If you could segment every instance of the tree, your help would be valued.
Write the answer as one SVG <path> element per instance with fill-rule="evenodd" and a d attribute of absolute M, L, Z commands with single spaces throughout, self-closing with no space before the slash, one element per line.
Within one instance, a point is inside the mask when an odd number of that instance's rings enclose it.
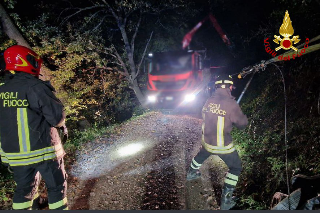
<path fill-rule="evenodd" d="M 0 18 L 2 26 L 2 28 L 5 34 L 11 39 L 16 41 L 18 45 L 21 45 L 26 47 L 31 48 L 31 47 L 20 32 L 13 22 L 10 17 L 7 13 L 2 5 L 0 3 Z M 41 76 L 39 77 L 43 80 L 47 80 L 50 79 L 50 70 L 44 66 L 43 66 L 41 70 Z"/>
<path fill-rule="evenodd" d="M 94 11 L 94 12 L 89 20 L 95 18 L 99 13 L 103 15 L 96 27 L 97 28 L 103 26 L 102 23 L 106 23 L 110 28 L 117 27 L 121 35 L 121 40 L 122 44 L 120 46 L 116 36 L 109 36 L 110 45 L 108 49 L 108 54 L 116 60 L 115 64 L 121 67 L 123 71 L 119 71 L 129 83 L 129 87 L 133 90 L 141 105 L 146 106 L 145 98 L 138 83 L 138 77 L 141 71 L 141 66 L 144 60 L 145 55 L 153 35 L 153 30 L 148 32 L 148 37 L 145 43 L 143 50 L 138 57 L 135 46 L 136 40 L 143 18 L 147 14 L 152 14 L 155 16 L 167 10 L 177 8 L 185 7 L 186 3 L 182 1 L 176 1 L 172 0 L 165 3 L 150 1 L 140 1 L 136 0 L 132 1 L 127 0 L 115 1 L 110 3 L 105 0 L 100 0 L 94 5 L 77 9 L 77 11 L 66 17 L 64 21 L 68 20 L 79 13 L 90 10 Z M 106 19 L 111 17 L 114 21 Z"/>

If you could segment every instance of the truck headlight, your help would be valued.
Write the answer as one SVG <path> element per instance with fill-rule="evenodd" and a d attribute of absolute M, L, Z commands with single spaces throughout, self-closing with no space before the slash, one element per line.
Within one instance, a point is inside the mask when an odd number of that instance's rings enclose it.
<path fill-rule="evenodd" d="M 184 101 L 189 102 L 193 101 L 194 99 L 195 101 L 195 95 L 193 94 L 189 94 L 185 96 Z"/>
<path fill-rule="evenodd" d="M 148 96 L 148 101 L 153 102 L 157 101 L 156 100 L 156 96 L 154 95 L 150 96 Z"/>

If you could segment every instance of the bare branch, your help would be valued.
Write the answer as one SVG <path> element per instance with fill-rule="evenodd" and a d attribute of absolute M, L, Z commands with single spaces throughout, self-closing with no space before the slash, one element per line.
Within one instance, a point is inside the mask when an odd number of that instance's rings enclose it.
<path fill-rule="evenodd" d="M 100 22 L 92 31 L 94 31 L 98 29 L 103 22 L 107 16 L 108 15 L 105 15 Z"/>
<path fill-rule="evenodd" d="M 117 59 L 119 58 L 115 55 L 111 53 L 107 53 L 107 54 L 116 59 Z"/>
<path fill-rule="evenodd" d="M 150 35 L 149 40 L 148 40 L 144 50 L 143 54 L 141 58 L 141 60 L 139 64 L 137 69 L 137 73 L 134 77 L 134 79 L 136 79 L 140 72 L 141 65 L 143 61 L 148 47 L 153 35 L 153 30 Z"/>
<path fill-rule="evenodd" d="M 103 5 L 97 5 L 93 6 L 84 8 L 78 8 L 77 7 L 78 11 L 70 15 L 63 19 L 64 20 L 60 23 L 63 24 L 72 17 L 84 11 L 85 11 L 97 8 L 102 8 L 106 6 Z"/>
<path fill-rule="evenodd" d="M 133 79 L 136 74 L 136 67 L 133 56 L 133 52 L 132 52 L 130 44 L 128 38 L 127 33 L 125 29 L 125 26 L 121 23 L 119 23 L 119 29 L 120 29 L 124 44 L 126 54 L 127 54 L 128 59 L 130 67 L 131 75 L 131 76 Z"/>
<path fill-rule="evenodd" d="M 120 66 L 122 65 L 118 62 L 109 62 L 110 64 L 114 64 Z"/>
<path fill-rule="evenodd" d="M 126 66 L 121 57 L 117 51 L 115 47 L 113 47 L 115 55 L 116 55 L 117 59 L 120 63 L 124 70 L 124 76 L 126 76 L 130 81 L 131 79 L 131 78 L 127 68 L 126 67 Z"/>
<path fill-rule="evenodd" d="M 91 16 L 90 17 L 87 22 L 88 23 L 96 16 L 97 16 L 98 13 L 102 12 L 102 10 L 100 10 L 96 12 Z"/>
<path fill-rule="evenodd" d="M 134 44 L 136 36 L 137 35 L 140 24 L 141 23 L 142 15 L 141 11 L 140 10 L 140 15 L 136 28 L 133 36 L 131 42 L 131 49 L 133 53 L 134 51 Z"/>
<path fill-rule="evenodd" d="M 119 17 L 118 16 L 109 4 L 105 1 L 104 2 L 107 6 L 109 10 L 114 17 L 118 23 L 119 25 Z"/>

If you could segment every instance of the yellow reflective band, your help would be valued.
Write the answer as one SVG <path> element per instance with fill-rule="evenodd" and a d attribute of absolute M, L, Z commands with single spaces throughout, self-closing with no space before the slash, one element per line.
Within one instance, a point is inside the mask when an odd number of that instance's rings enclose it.
<path fill-rule="evenodd" d="M 200 169 L 197 167 L 193 166 L 193 164 L 191 164 L 191 168 L 196 169 Z"/>
<path fill-rule="evenodd" d="M 61 145 L 57 147 L 61 148 L 56 153 L 53 146 L 25 153 L 4 153 L 3 150 L 0 150 L 1 158 L 2 162 L 10 164 L 10 166 L 19 166 L 28 165 L 51 159 L 58 157 L 63 156 L 65 153 Z"/>
<path fill-rule="evenodd" d="M 220 116 L 218 116 L 217 129 L 217 144 L 219 147 L 223 147 L 224 145 L 224 117 Z"/>
<path fill-rule="evenodd" d="M 224 84 L 222 83 L 227 84 L 233 84 L 233 81 L 227 80 L 219 80 L 221 81 L 216 81 L 215 84 Z"/>
<path fill-rule="evenodd" d="M 227 173 L 226 177 L 236 181 L 238 181 L 239 177 L 230 173 Z"/>
<path fill-rule="evenodd" d="M 201 167 L 202 164 L 197 163 L 194 159 L 193 157 L 192 162 L 192 163 L 199 167 Z"/>
<path fill-rule="evenodd" d="M 6 157 L 1 154 L 1 161 L 4 163 L 9 163 L 8 159 Z"/>
<path fill-rule="evenodd" d="M 27 108 L 23 108 L 23 114 L 24 126 L 26 141 L 25 140 L 27 147 L 27 151 L 30 151 L 31 150 L 29 131 L 28 117 L 27 112 Z"/>
<path fill-rule="evenodd" d="M 22 134 L 21 120 L 20 117 L 21 117 L 20 108 L 17 108 L 17 118 L 18 130 L 18 134 L 19 142 L 20 152 L 26 152 L 26 146 L 24 150 L 24 148 L 23 143 L 22 136 L 23 132 Z"/>
<path fill-rule="evenodd" d="M 235 147 L 234 147 L 233 143 L 232 143 L 227 146 L 223 147 L 215 146 L 208 144 L 203 141 L 202 140 L 202 144 L 205 149 L 209 152 L 215 154 L 224 154 L 233 153 L 231 152 L 235 151 Z"/>
<path fill-rule="evenodd" d="M 191 166 L 193 169 L 198 169 L 196 170 L 200 169 L 200 168 L 202 164 L 197 163 L 194 159 L 193 157 L 192 161 Z"/>
<path fill-rule="evenodd" d="M 32 203 L 34 202 L 31 201 L 25 201 L 27 202 L 19 203 L 13 203 L 13 209 L 21 209 L 19 210 L 24 209 L 30 208 L 32 207 Z"/>
<path fill-rule="evenodd" d="M 65 209 L 62 210 L 69 210 L 67 206 Z"/>
<path fill-rule="evenodd" d="M 11 165 L 9 166 L 22 166 L 34 164 L 45 160 L 48 160 L 56 158 L 56 157 L 55 153 L 47 153 L 47 154 L 39 156 L 40 157 L 32 158 L 17 160 L 11 160 L 13 159 L 8 160 L 6 157 L 2 156 L 1 157 L 3 158 L 1 158 L 4 163 L 7 163 Z"/>
<path fill-rule="evenodd" d="M 233 81 L 228 80 L 224 80 L 224 83 L 229 84 L 233 84 Z"/>
<path fill-rule="evenodd" d="M 56 209 L 62 206 L 67 204 L 67 197 L 63 198 L 65 199 L 59 201 L 52 204 L 49 203 L 49 209 Z"/>
<path fill-rule="evenodd" d="M 34 196 L 33 200 L 37 199 L 39 197 L 39 193 L 37 192 Z M 38 191 L 38 186 L 37 189 Z"/>
<path fill-rule="evenodd" d="M 238 181 L 234 181 L 229 179 L 225 179 L 224 182 L 230 185 L 235 186 L 236 186 L 237 182 Z"/>
<path fill-rule="evenodd" d="M 36 157 L 40 155 L 42 155 L 48 153 L 54 152 L 55 150 L 53 146 L 49 147 L 48 147 L 41 149 L 32 151 L 24 153 L 25 152 L 15 153 L 5 153 L 9 160 L 10 159 L 16 159 L 27 158 Z"/>
<path fill-rule="evenodd" d="M 205 143 L 204 133 L 205 125 L 205 121 L 204 123 L 205 119 L 205 113 L 203 113 L 203 117 L 202 130 L 202 142 Z"/>
<path fill-rule="evenodd" d="M 30 144 L 29 133 L 29 129 L 27 113 L 27 108 L 17 108 L 17 118 L 18 130 L 19 144 L 20 148 L 20 152 L 26 152 L 30 151 Z"/>

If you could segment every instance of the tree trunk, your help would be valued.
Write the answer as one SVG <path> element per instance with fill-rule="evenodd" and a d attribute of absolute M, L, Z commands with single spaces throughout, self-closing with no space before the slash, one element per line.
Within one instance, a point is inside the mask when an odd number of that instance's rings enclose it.
<path fill-rule="evenodd" d="M 0 18 L 3 30 L 6 35 L 11 39 L 16 41 L 18 45 L 21 45 L 29 48 L 32 49 L 28 43 L 24 38 L 9 16 L 0 2 Z M 43 64 L 41 71 L 40 79 L 45 80 L 49 80 L 51 76 L 50 74 L 50 70 L 46 67 Z"/>
<path fill-rule="evenodd" d="M 137 75 L 136 65 L 134 61 L 134 55 L 132 46 L 130 46 L 130 43 L 128 38 L 127 35 L 124 24 L 123 23 L 121 20 L 118 20 L 118 25 L 122 35 L 122 37 L 124 41 L 125 50 L 128 58 L 130 70 L 130 74 L 128 74 L 132 77 L 128 79 L 131 84 L 138 100 L 143 108 L 147 108 L 146 103 L 144 95 L 141 90 L 138 83 L 136 73 Z"/>
<path fill-rule="evenodd" d="M 133 79 L 131 83 L 133 88 L 132 88 L 134 91 L 138 100 L 143 108 L 147 108 L 146 99 L 139 86 L 138 83 L 137 79 Z"/>

